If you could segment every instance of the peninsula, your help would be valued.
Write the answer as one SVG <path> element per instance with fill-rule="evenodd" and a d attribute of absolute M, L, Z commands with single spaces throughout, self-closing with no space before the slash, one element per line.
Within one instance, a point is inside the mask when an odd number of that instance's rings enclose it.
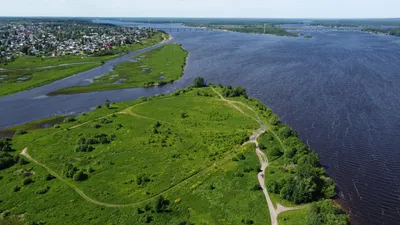
<path fill-rule="evenodd" d="M 318 155 L 308 148 L 287 125 L 281 124 L 277 116 L 257 99 L 248 98 L 246 89 L 229 87 L 206 85 L 204 79 L 197 77 L 193 86 L 168 94 L 119 103 L 111 103 L 107 100 L 94 111 L 75 117 L 66 117 L 64 122 L 53 127 L 33 130 L 18 130 L 12 138 L 1 139 L 0 166 L 0 208 L 3 222 L 10 224 L 40 223 L 59 224 L 117 223 L 126 224 L 136 220 L 138 224 L 288 224 L 347 224 L 348 216 L 341 208 L 333 204 L 331 198 L 335 197 L 335 184 L 327 175 L 319 163 Z"/>

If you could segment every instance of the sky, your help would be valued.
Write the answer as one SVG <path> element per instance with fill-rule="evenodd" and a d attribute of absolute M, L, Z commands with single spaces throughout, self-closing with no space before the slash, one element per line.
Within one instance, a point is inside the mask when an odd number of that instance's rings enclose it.
<path fill-rule="evenodd" d="M 400 18 L 400 0 L 0 0 L 1 4 L 1 11 L 0 16 L 57 16 L 118 17 L 223 17 L 252 18 L 396 18 Z"/>

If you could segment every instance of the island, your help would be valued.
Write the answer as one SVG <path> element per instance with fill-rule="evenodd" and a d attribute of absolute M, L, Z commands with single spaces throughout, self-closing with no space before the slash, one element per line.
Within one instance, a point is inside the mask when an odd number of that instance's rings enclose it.
<path fill-rule="evenodd" d="M 38 125 L 19 126 L 13 137 L 0 139 L 0 203 L 1 221 L 6 224 L 105 224 L 154 224 L 264 224 L 281 225 L 348 224 L 349 215 L 340 207 L 334 204 L 332 200 L 335 196 L 335 184 L 320 164 L 318 155 L 298 138 L 297 134 L 287 125 L 283 124 L 275 114 L 258 100 L 247 96 L 245 88 L 208 84 L 199 76 L 192 86 L 169 93 L 127 102 L 113 103 L 107 100 L 93 111 L 74 117 L 65 117 L 62 122 L 51 127 L 38 129 Z"/>
<path fill-rule="evenodd" d="M 102 65 L 108 60 L 115 58 L 130 51 L 134 51 L 154 45 L 170 38 L 167 33 L 151 28 L 138 28 L 134 27 L 122 28 L 118 26 L 107 24 L 99 24 L 88 21 L 80 20 L 32 19 L 27 20 L 21 19 L 8 19 L 6 20 L 0 20 L 0 96 L 7 95 L 41 86 L 52 82 Z"/>
<path fill-rule="evenodd" d="M 84 86 L 74 86 L 52 92 L 48 95 L 70 94 L 83 93 L 97 91 L 102 91 L 128 88 L 143 87 L 160 86 L 169 83 L 171 83 L 180 78 L 183 74 L 188 54 L 179 44 L 167 44 L 160 47 L 139 55 L 133 58 L 130 61 L 116 65 L 112 72 L 97 77 L 91 84 Z"/>

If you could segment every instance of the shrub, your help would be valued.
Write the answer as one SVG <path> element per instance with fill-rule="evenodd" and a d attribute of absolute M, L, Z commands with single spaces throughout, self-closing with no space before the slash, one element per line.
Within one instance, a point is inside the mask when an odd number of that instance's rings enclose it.
<path fill-rule="evenodd" d="M 116 130 L 118 130 L 122 128 L 123 127 L 122 124 L 116 124 L 115 126 Z"/>
<path fill-rule="evenodd" d="M 88 175 L 82 172 L 83 171 L 78 171 L 73 177 L 74 180 L 77 181 L 84 181 L 88 179 Z"/>
<path fill-rule="evenodd" d="M 49 181 L 55 179 L 56 177 L 50 174 L 47 174 L 44 178 L 45 181 Z"/>
<path fill-rule="evenodd" d="M 244 224 L 249 225 L 254 224 L 254 221 L 249 219 L 243 219 L 240 221 Z"/>
<path fill-rule="evenodd" d="M 97 124 L 93 125 L 94 126 L 92 127 L 97 129 L 101 127 L 101 125 Z"/>
<path fill-rule="evenodd" d="M 112 120 L 111 120 L 107 118 L 102 118 L 100 121 L 100 123 L 107 124 L 112 123 Z"/>
<path fill-rule="evenodd" d="M 64 165 L 63 174 L 68 178 L 72 178 L 78 170 L 75 166 L 70 163 L 68 163 Z"/>
<path fill-rule="evenodd" d="M 164 212 L 169 211 L 168 209 L 170 202 L 170 201 L 166 199 L 162 196 L 160 196 L 157 200 L 156 205 L 155 203 L 155 208 L 157 213 L 161 213 Z"/>
<path fill-rule="evenodd" d="M 61 125 L 58 124 L 54 125 L 54 128 L 60 128 L 60 126 Z"/>
<path fill-rule="evenodd" d="M 32 178 L 28 177 L 29 178 L 25 178 L 22 183 L 24 184 L 22 185 L 28 185 L 34 182 Z"/>
<path fill-rule="evenodd" d="M 17 162 L 14 157 L 7 152 L 0 151 L 0 170 L 8 168 L 12 166 Z"/>
<path fill-rule="evenodd" d="M 197 88 L 203 87 L 207 86 L 206 85 L 204 78 L 200 77 L 196 77 L 194 81 L 194 82 L 193 86 Z"/>
<path fill-rule="evenodd" d="M 109 108 L 110 108 L 110 102 L 107 98 L 104 103 L 104 107 Z"/>
<path fill-rule="evenodd" d="M 144 174 L 140 174 L 137 178 L 136 181 L 137 185 L 141 186 L 145 184 L 146 183 L 150 182 L 151 181 L 149 177 L 148 176 Z"/>
<path fill-rule="evenodd" d="M 21 165 L 25 165 L 29 163 L 29 161 L 28 161 L 24 158 L 19 158 L 19 164 Z"/>
<path fill-rule="evenodd" d="M 78 152 L 90 152 L 94 150 L 94 149 L 95 148 L 90 145 L 86 144 L 83 144 L 76 146 L 75 151 Z"/>
<path fill-rule="evenodd" d="M 15 133 L 15 135 L 22 135 L 27 133 L 27 131 L 25 130 L 17 130 Z"/>
<path fill-rule="evenodd" d="M 101 109 L 103 107 L 101 105 L 97 105 L 96 108 L 97 109 Z"/>
<path fill-rule="evenodd" d="M 14 192 L 18 192 L 21 188 L 20 186 L 14 186 L 13 189 Z"/>
<path fill-rule="evenodd" d="M 274 148 L 270 149 L 269 154 L 272 156 L 276 156 L 278 157 L 282 155 L 283 154 L 280 149 L 279 147 L 272 147 Z"/>
<path fill-rule="evenodd" d="M 34 193 L 39 194 L 43 194 L 47 193 L 50 189 L 50 188 L 51 187 L 47 186 L 43 188 L 41 188 L 35 191 L 37 192 Z"/>
<path fill-rule="evenodd" d="M 281 188 L 280 184 L 276 181 L 275 180 L 271 180 L 267 182 L 267 187 L 268 191 L 272 193 L 279 194 L 281 189 Z"/>
<path fill-rule="evenodd" d="M 74 122 L 77 120 L 73 117 L 66 117 L 63 121 L 63 123 L 69 123 Z"/>
<path fill-rule="evenodd" d="M 181 118 L 183 119 L 188 117 L 188 114 L 184 112 L 181 113 Z"/>
<path fill-rule="evenodd" d="M 250 189 L 254 191 L 262 190 L 261 186 L 259 184 L 256 184 Z"/>

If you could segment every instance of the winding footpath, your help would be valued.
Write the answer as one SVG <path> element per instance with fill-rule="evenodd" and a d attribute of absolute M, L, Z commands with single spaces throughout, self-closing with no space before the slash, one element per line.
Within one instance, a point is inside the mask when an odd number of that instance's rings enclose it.
<path fill-rule="evenodd" d="M 234 108 L 243 114 L 257 121 L 262 127 L 256 131 L 249 139 L 248 143 L 254 143 L 256 146 L 256 153 L 259 159 L 261 167 L 260 171 L 258 174 L 258 180 L 261 187 L 265 196 L 268 205 L 271 221 L 271 225 L 278 225 L 278 218 L 277 220 L 279 214 L 288 211 L 295 210 L 304 208 L 306 206 L 290 207 L 286 207 L 276 202 L 277 207 L 274 207 L 273 203 L 270 197 L 267 189 L 265 183 L 265 171 L 269 164 L 267 156 L 259 149 L 259 144 L 257 140 L 268 128 L 261 120 L 256 112 L 250 107 L 242 102 L 232 101 L 225 99 L 219 92 L 212 88 L 213 91 L 220 97 L 222 101 L 226 102 Z M 256 114 L 256 119 L 246 113 L 234 103 L 244 106 Z M 279 137 L 277 137 L 282 145 L 283 144 Z"/>

